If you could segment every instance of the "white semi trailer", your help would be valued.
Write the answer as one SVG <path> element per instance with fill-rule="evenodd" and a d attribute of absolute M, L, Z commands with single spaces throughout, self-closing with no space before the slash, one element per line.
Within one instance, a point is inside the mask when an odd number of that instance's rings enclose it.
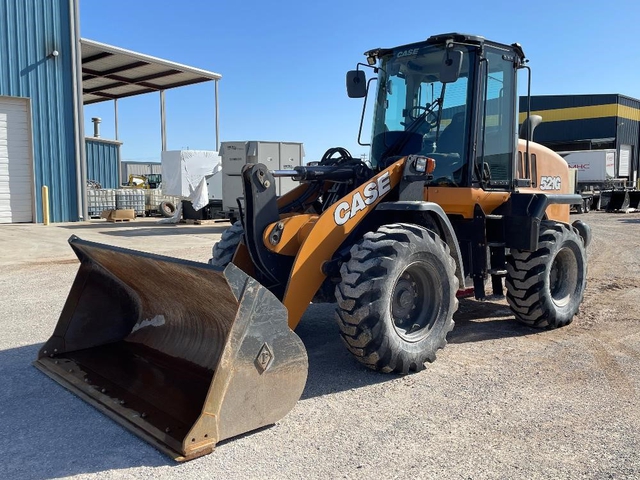
<path fill-rule="evenodd" d="M 583 196 L 584 201 L 582 206 L 577 207 L 578 213 L 587 212 L 592 208 L 596 209 L 619 210 L 627 208 L 631 205 L 633 208 L 637 208 L 639 196 L 637 191 L 629 181 L 629 179 L 616 177 L 616 163 L 617 157 L 615 149 L 604 149 L 600 150 L 591 150 L 558 152 L 567 162 L 569 168 L 576 172 L 575 191 Z M 618 167 L 619 172 L 623 170 L 622 162 Z"/>
<path fill-rule="evenodd" d="M 616 150 L 612 149 L 607 149 L 603 150 L 593 150 L 562 152 L 558 152 L 568 163 L 569 168 L 575 168 L 578 173 L 578 189 L 582 186 L 587 187 L 596 185 L 602 188 L 613 181 L 615 177 L 615 172 Z"/>

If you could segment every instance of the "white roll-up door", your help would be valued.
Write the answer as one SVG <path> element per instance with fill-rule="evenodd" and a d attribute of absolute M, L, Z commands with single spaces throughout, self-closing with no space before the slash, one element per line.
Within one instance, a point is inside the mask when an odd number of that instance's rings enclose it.
<path fill-rule="evenodd" d="M 32 139 L 29 117 L 29 105 L 27 99 L 8 97 L 0 97 L 0 223 L 33 222 L 33 188 L 34 178 L 33 174 Z"/>

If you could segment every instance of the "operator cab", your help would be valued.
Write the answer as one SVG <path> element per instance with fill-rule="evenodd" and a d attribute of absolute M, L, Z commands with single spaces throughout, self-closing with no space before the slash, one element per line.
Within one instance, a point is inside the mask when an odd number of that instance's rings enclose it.
<path fill-rule="evenodd" d="M 426 185 L 481 187 L 487 189 L 513 189 L 516 142 L 516 70 L 523 65 L 524 56 L 519 45 L 509 46 L 487 41 L 482 37 L 459 34 L 445 34 L 431 37 L 427 41 L 388 49 L 376 49 L 366 53 L 368 64 L 378 73 L 371 147 L 371 161 L 373 169 L 381 169 L 404 155 L 419 154 L 435 159 L 436 167 L 432 178 Z M 350 97 L 366 96 L 368 88 L 364 88 L 364 71 L 348 73 L 347 82 Z"/>

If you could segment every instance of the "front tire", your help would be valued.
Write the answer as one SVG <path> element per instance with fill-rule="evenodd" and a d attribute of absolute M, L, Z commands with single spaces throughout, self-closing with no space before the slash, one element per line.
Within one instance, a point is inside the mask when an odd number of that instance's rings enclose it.
<path fill-rule="evenodd" d="M 584 243 L 576 229 L 559 223 L 549 222 L 542 222 L 540 227 L 539 248 L 534 252 L 511 250 L 511 254 L 507 257 L 507 275 L 506 280 L 507 300 L 517 320 L 532 327 L 543 328 L 557 328 L 570 324 L 582 303 L 586 284 L 587 264 Z"/>
<path fill-rule="evenodd" d="M 458 279 L 455 275 L 455 263 L 446 244 L 433 232 L 415 225 L 405 224 L 382 225 L 376 232 L 369 232 L 351 248 L 351 259 L 341 266 L 341 281 L 336 288 L 337 310 L 336 317 L 342 338 L 350 352 L 364 365 L 377 371 L 404 373 L 423 370 L 425 361 L 433 362 L 437 351 L 446 345 L 446 336 L 454 325 L 452 317 L 457 308 Z"/>
<path fill-rule="evenodd" d="M 212 249 L 212 257 L 208 264 L 222 268 L 226 267 L 231 262 L 239 244 L 242 241 L 244 233 L 242 222 L 238 221 L 222 233 L 221 240 L 215 244 Z"/>

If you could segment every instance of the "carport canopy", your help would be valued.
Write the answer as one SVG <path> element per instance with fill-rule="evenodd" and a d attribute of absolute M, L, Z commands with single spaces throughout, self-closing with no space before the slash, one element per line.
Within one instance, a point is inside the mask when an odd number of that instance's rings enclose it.
<path fill-rule="evenodd" d="M 218 73 L 196 68 L 87 39 L 81 39 L 82 81 L 82 96 L 84 106 L 113 99 L 116 112 L 116 138 L 117 136 L 117 99 L 154 92 L 160 92 L 163 151 L 166 150 L 166 138 L 164 96 L 164 90 L 210 81 L 215 81 L 215 105 L 216 149 L 218 144 L 219 123 L 218 118 L 218 88 L 217 81 L 222 77 Z"/>

